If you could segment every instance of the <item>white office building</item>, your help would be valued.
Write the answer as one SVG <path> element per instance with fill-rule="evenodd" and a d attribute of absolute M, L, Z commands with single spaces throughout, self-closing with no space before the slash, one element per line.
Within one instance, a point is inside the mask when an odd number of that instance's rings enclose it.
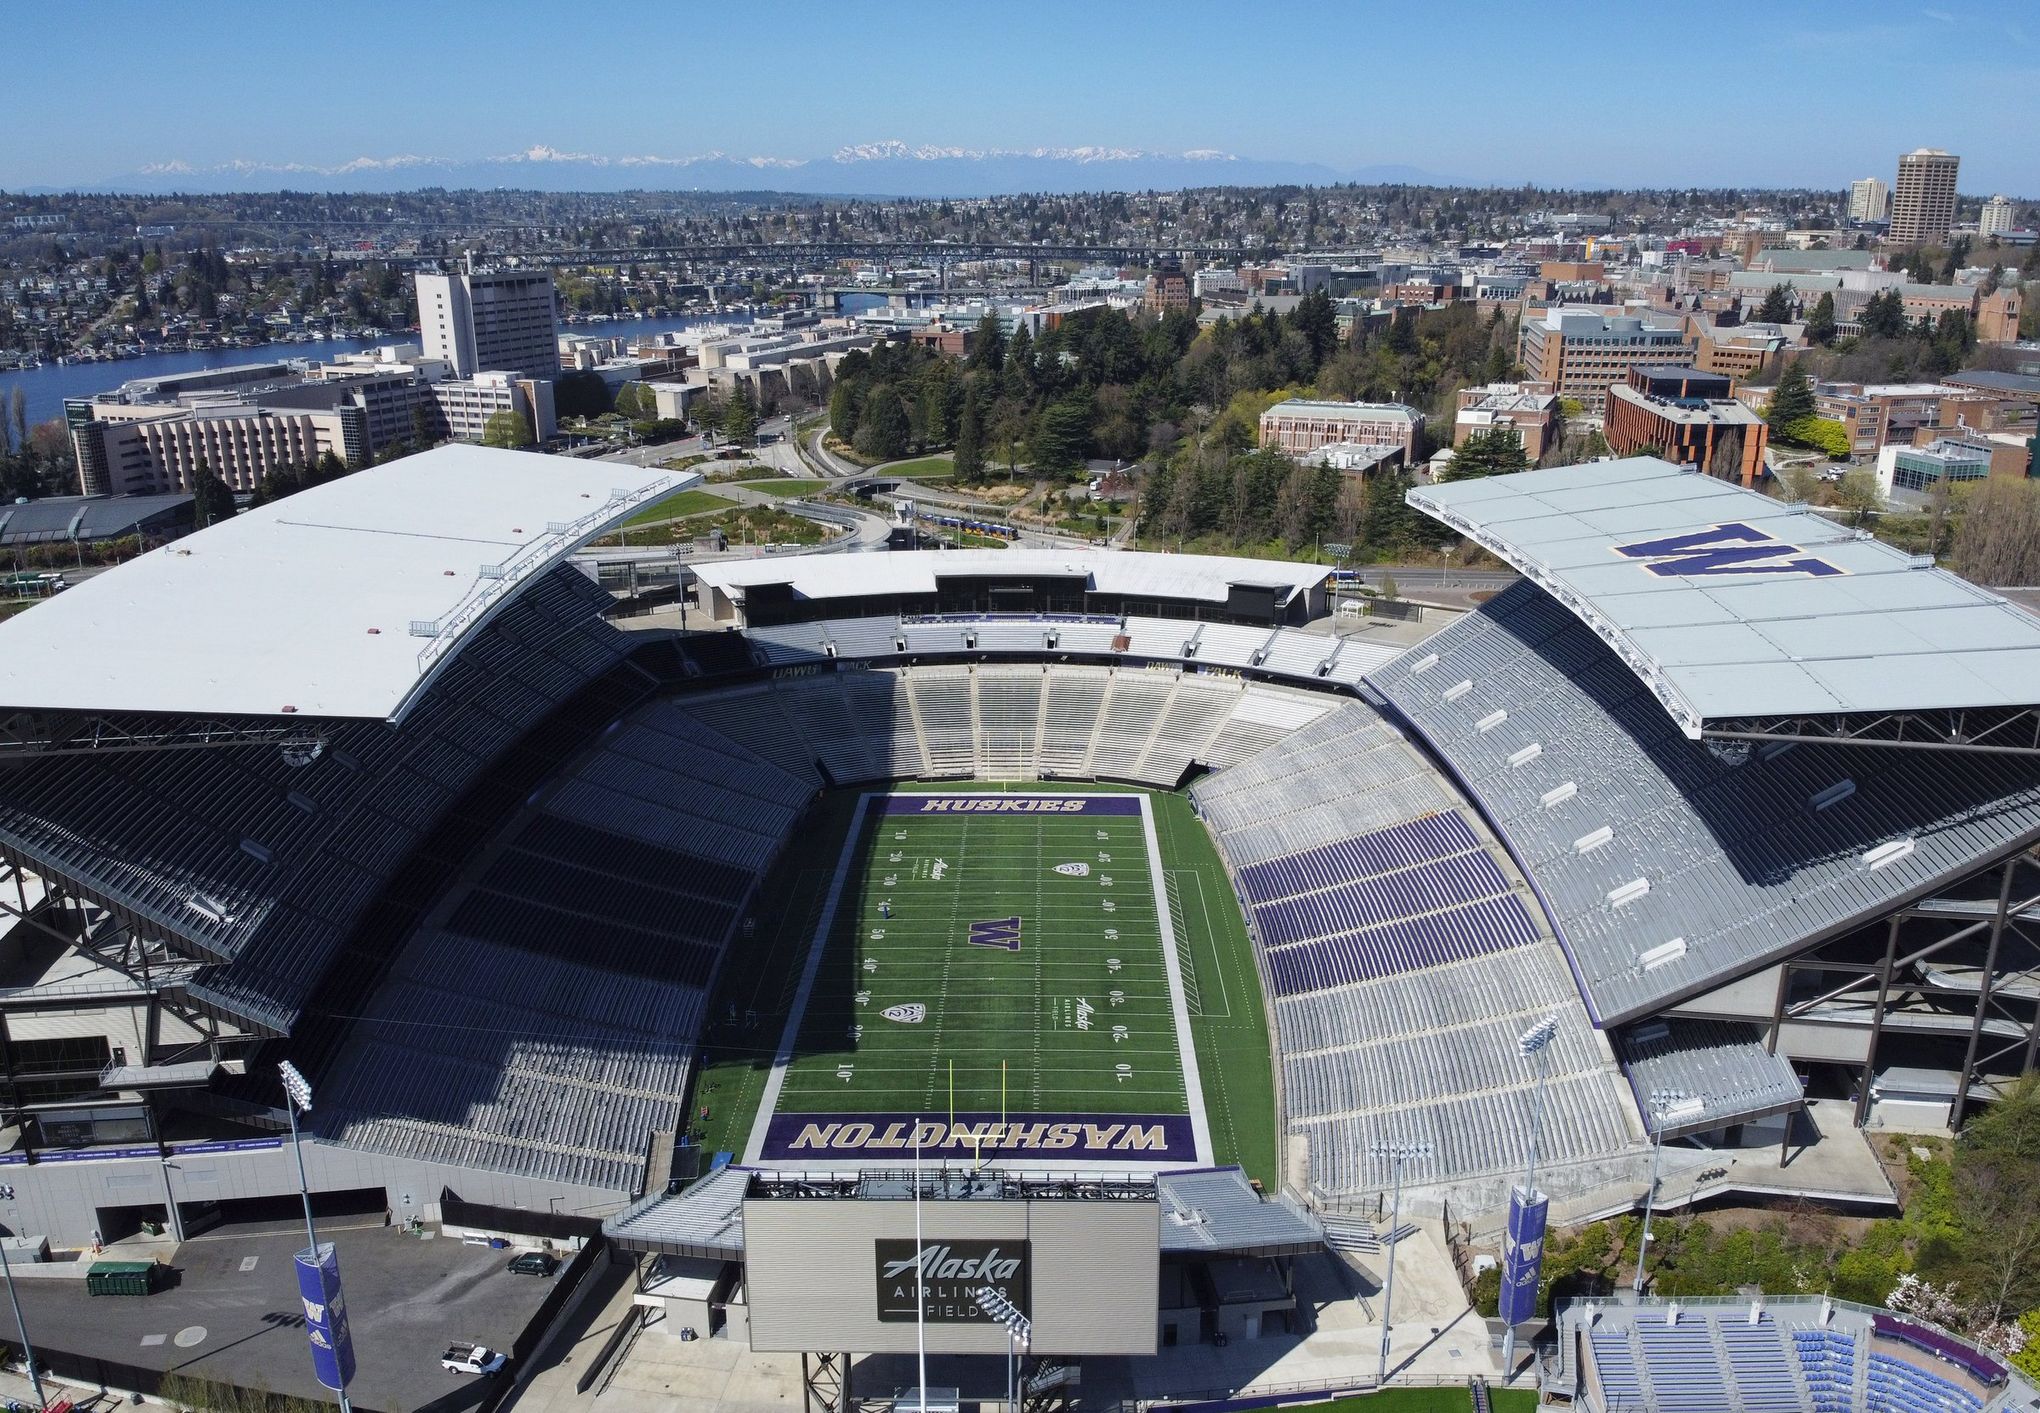
<path fill-rule="evenodd" d="M 526 379 L 556 380 L 560 371 L 554 289 L 551 273 L 543 271 L 467 271 L 416 275 L 421 335 L 426 357 L 444 360 L 463 380 L 482 372 L 507 372 Z"/>
<path fill-rule="evenodd" d="M 1890 186 L 1875 176 L 1852 181 L 1849 193 L 1848 216 L 1851 221 L 1866 223 L 1882 223 L 1888 218 L 1889 210 Z"/>

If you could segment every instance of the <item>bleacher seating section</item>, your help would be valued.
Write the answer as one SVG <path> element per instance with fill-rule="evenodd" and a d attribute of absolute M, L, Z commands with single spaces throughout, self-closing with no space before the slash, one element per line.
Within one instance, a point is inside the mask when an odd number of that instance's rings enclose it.
<path fill-rule="evenodd" d="M 38 761 L 0 777 L 0 846 L 26 864 L 68 877 L 87 897 L 130 914 L 179 949 L 213 963 L 188 987 L 192 998 L 234 1021 L 276 1034 L 288 1032 L 358 918 L 400 861 L 468 784 L 517 739 L 588 681 L 622 662 L 629 641 L 599 617 L 609 598 L 569 565 L 548 573 L 478 630 L 396 729 L 381 722 L 350 722 L 332 728 L 319 759 L 294 768 L 274 746 L 71 756 Z"/>
<path fill-rule="evenodd" d="M 1349 700 L 1232 768 L 1198 782 L 1191 790 L 1228 859 L 1262 959 L 1277 1019 L 1286 1122 L 1309 1139 L 1309 1180 L 1327 1196 L 1378 1193 L 1389 1178 L 1387 1163 L 1369 1151 L 1380 1140 L 1425 1140 L 1432 1151 L 1404 1166 L 1410 1183 L 1443 1182 L 1492 1171 L 1495 1153 L 1527 1139 L 1527 1095 L 1537 1071 L 1516 1052 L 1515 1035 L 1554 1010 L 1561 1015 L 1541 1145 L 1558 1186 L 1567 1161 L 1620 1153 L 1634 1142 L 1633 1104 L 1589 1025 L 1559 950 L 1541 928 L 1503 852 L 1415 750 L 1369 706 Z"/>
<path fill-rule="evenodd" d="M 1592 1376 L 1582 1378 L 1582 1405 L 1591 1413 L 1905 1413 L 1972 1413 L 2008 1405 L 2013 1393 L 2000 1372 L 1994 1385 L 1978 1382 L 1954 1361 L 1877 1336 L 1877 1324 L 1891 1317 L 1859 1307 L 1811 1299 L 1792 1299 L 1761 1308 L 1735 1302 L 1675 1305 L 1653 1301 L 1637 1307 L 1601 1305 L 1584 1319 L 1578 1306 L 1567 1311 L 1566 1321 L 1580 1329 Z M 1944 1347 L 1981 1367 L 1992 1363 L 1946 1336 L 1934 1336 Z"/>
<path fill-rule="evenodd" d="M 1874 914 L 2040 831 L 2040 761 L 2015 757 L 1773 742 L 1755 749 L 1741 762 L 1685 737 L 1639 678 L 1581 622 L 1536 587 L 1525 582 L 1444 629 L 1368 680 L 1446 756 L 1538 884 L 1599 1017 L 1610 1023 L 1649 1013 L 1667 1001 L 1735 976 L 1853 919 Z"/>

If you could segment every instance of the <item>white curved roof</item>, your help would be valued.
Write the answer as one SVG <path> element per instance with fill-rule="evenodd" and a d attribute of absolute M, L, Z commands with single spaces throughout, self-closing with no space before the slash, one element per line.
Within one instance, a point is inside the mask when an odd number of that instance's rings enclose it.
<path fill-rule="evenodd" d="M 1708 722 L 1744 717 L 1805 716 L 2040 705 L 2040 620 L 1946 570 L 1803 509 L 1648 456 L 1415 488 L 1407 501 L 1517 567 L 1606 641 L 1652 690 L 1688 736 L 1698 738 Z"/>
<path fill-rule="evenodd" d="M 700 478 L 630 466 L 455 444 L 359 471 L 177 540 L 72 588 L 0 625 L 0 706 L 16 710 L 397 719 L 446 662 L 461 639 L 540 572 L 651 500 Z"/>
<path fill-rule="evenodd" d="M 1231 586 L 1272 587 L 1293 595 L 1323 584 L 1331 572 L 1321 566 L 1217 556 L 1084 548 L 1056 549 L 1019 548 L 931 550 L 854 555 L 811 554 L 698 565 L 695 571 L 701 581 L 722 590 L 784 584 L 806 599 L 934 593 L 939 579 L 996 576 L 1029 579 L 1084 577 L 1092 590 L 1103 594 L 1226 602 Z"/>

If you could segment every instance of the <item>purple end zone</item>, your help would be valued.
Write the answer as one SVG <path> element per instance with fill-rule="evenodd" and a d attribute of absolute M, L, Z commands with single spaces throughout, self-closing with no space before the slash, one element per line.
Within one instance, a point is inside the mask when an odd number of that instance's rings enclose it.
<path fill-rule="evenodd" d="M 760 1160 L 781 1162 L 854 1160 L 890 1166 L 912 1161 L 917 1122 L 922 1159 L 936 1162 L 979 1154 L 1008 1160 L 1057 1163 L 1066 1161 L 1171 1164 L 1199 1162 L 1189 1116 L 1034 1113 L 1007 1116 L 1003 1134 L 997 1113 L 958 1113 L 955 1123 L 903 1113 L 774 1114 L 770 1120 Z"/>
<path fill-rule="evenodd" d="M 884 797 L 884 815 L 1000 814 L 1137 816 L 1142 812 L 1138 795 L 1087 796 L 967 795 L 935 795 L 897 794 Z"/>

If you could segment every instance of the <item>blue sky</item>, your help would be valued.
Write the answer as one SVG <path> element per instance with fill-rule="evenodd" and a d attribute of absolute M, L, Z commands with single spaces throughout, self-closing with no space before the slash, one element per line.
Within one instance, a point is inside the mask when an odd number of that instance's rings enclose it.
<path fill-rule="evenodd" d="M 605 155 L 823 157 L 842 145 L 892 140 L 970 149 L 1089 145 L 1169 151 L 1206 149 L 1348 169 L 1399 163 L 1457 179 L 1554 184 L 1839 185 L 1858 175 L 1890 175 L 1898 151 L 1927 144 L 1962 154 L 1962 190 L 2040 196 L 2040 0 L 1790 0 L 1558 5 L 1539 0 L 1251 0 L 1144 3 L 978 0 L 675 0 L 455 3 L 62 0 L 9 6 L 7 78 L 0 99 L 0 187 L 104 182 L 155 163 L 294 162 L 323 166 L 408 153 L 469 160 L 539 146 Z"/>

